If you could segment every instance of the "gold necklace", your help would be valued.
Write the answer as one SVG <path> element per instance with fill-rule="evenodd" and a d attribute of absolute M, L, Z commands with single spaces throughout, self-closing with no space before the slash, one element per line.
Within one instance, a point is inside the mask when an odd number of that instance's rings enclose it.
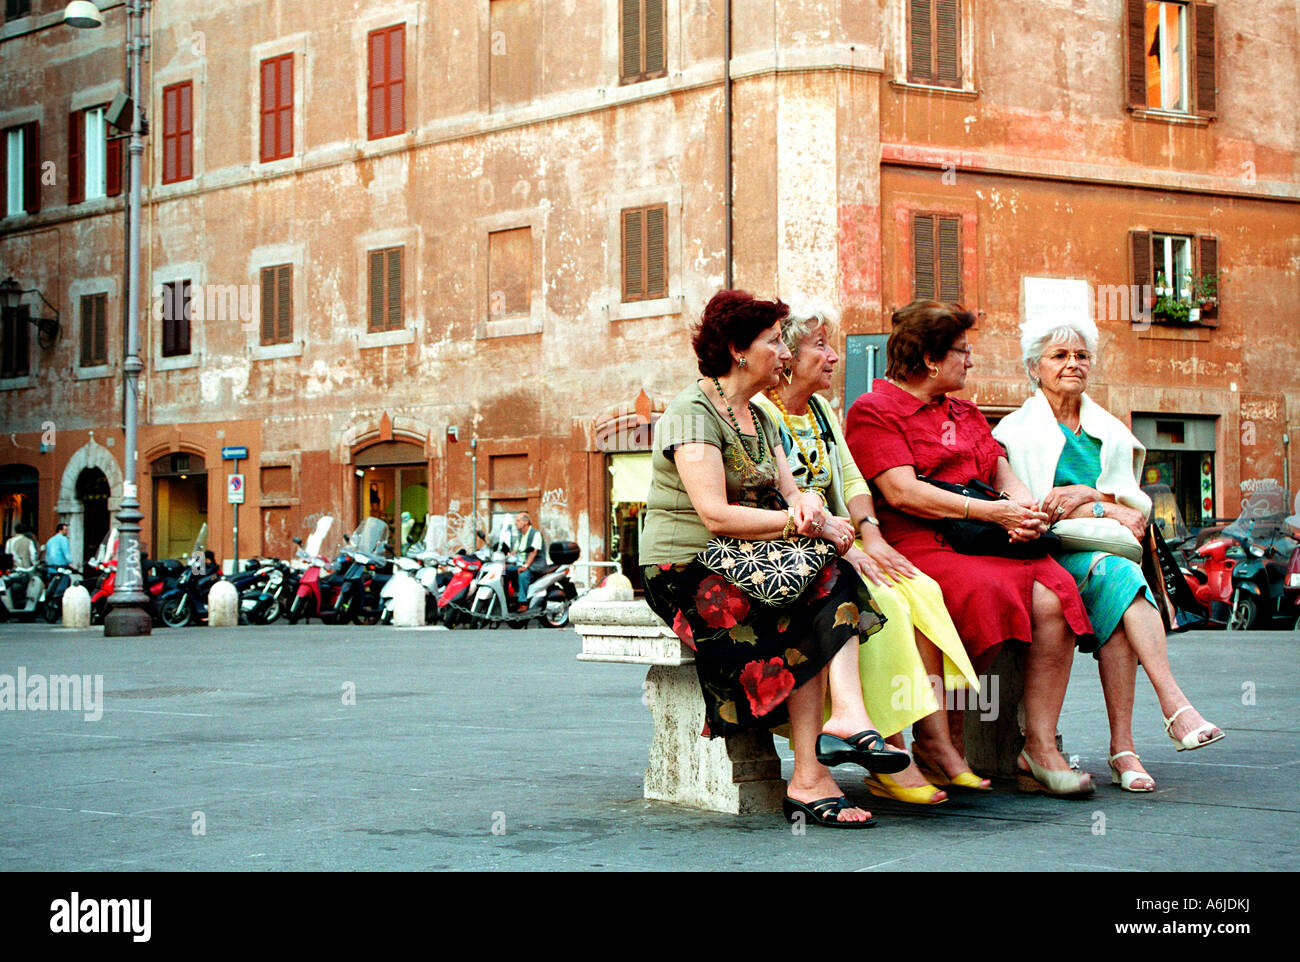
<path fill-rule="evenodd" d="M 778 408 L 807 469 L 808 477 L 811 482 L 813 467 L 812 456 L 801 440 L 800 435 L 780 397 L 778 388 L 771 388 L 766 393 Z M 819 431 L 814 431 L 813 437 L 814 451 L 820 455 L 820 465 L 829 466 L 829 453 Z M 810 414 L 812 411 L 812 402 L 810 398 L 809 403 Z M 812 421 L 817 424 L 815 413 Z"/>

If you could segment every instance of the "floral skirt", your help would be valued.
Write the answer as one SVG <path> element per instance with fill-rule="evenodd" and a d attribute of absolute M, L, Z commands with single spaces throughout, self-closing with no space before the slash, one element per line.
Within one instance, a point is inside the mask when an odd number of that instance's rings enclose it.
<path fill-rule="evenodd" d="M 717 737 L 755 728 L 774 728 L 788 722 L 787 699 L 795 689 L 818 674 L 846 642 L 863 639 L 881 628 L 885 620 L 862 580 L 848 564 L 839 558 L 824 569 L 800 598 L 778 609 L 758 601 L 707 568 L 697 559 L 685 564 L 647 565 L 643 570 L 646 601 L 654 612 L 693 650 L 705 707 L 704 737 Z"/>

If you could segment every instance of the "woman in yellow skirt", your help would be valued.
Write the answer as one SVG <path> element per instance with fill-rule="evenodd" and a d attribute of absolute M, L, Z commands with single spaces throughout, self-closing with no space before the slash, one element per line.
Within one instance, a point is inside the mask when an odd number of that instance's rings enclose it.
<path fill-rule="evenodd" d="M 975 775 L 950 735 L 944 692 L 965 689 L 978 692 L 978 679 L 943 602 L 940 587 L 884 541 L 875 518 L 870 489 L 852 459 L 837 420 L 816 391 L 829 389 L 838 357 L 829 343 L 836 317 L 828 306 L 796 303 L 782 323 L 782 335 L 793 356 L 779 386 L 753 398 L 778 420 L 788 461 L 799 488 L 820 493 L 833 515 L 850 518 L 860 538 L 845 557 L 869 584 L 871 593 L 888 622 L 859 651 L 858 676 L 830 674 L 827 701 L 838 686 L 860 685 L 867 712 L 892 746 L 905 749 L 902 730 L 913 725 L 913 765 L 894 776 L 876 773 L 866 779 L 871 793 L 913 804 L 932 805 L 948 800 L 941 786 L 988 791 L 991 783 Z"/>

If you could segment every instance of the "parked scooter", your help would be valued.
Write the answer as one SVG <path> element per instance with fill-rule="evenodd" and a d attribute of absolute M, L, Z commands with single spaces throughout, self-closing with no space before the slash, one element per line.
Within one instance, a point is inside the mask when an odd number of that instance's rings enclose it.
<path fill-rule="evenodd" d="M 578 560 L 579 548 L 576 542 L 551 542 L 548 553 L 551 564 L 534 577 L 529 587 L 526 602 L 522 605 L 517 602 L 517 566 L 514 558 L 499 551 L 493 554 L 492 561 L 484 566 L 477 580 L 470 614 L 482 624 L 495 627 L 503 623 L 513 628 L 523 628 L 534 618 L 546 625 L 557 628 L 568 624 L 569 606 L 577 594 L 570 578 L 572 564 Z"/>
<path fill-rule="evenodd" d="M 363 520 L 351 536 L 345 538 L 346 545 L 330 553 L 331 561 L 315 552 L 303 552 L 299 555 L 308 565 L 301 578 L 289 614 L 290 624 L 316 616 L 327 624 L 356 622 L 374 625 L 380 614 L 379 593 L 388 576 L 389 559 L 382 552 L 387 550 L 388 526 L 381 519 L 371 517 Z M 314 535 L 317 551 L 333 527 L 331 517 L 321 522 L 329 521 L 322 532 L 320 525 Z"/>
<path fill-rule="evenodd" d="M 40 615 L 46 622 L 52 624 L 61 620 L 63 597 L 69 587 L 82 584 L 82 576 L 79 570 L 69 565 L 46 566 L 46 586 L 40 602 Z"/>
<path fill-rule="evenodd" d="M 241 617 L 255 625 L 271 625 L 288 613 L 290 601 L 296 593 L 298 582 L 297 572 L 287 563 L 278 559 L 264 559 L 258 568 L 253 583 L 241 593 Z"/>
<path fill-rule="evenodd" d="M 462 549 L 448 558 L 449 576 L 441 589 L 437 599 L 437 607 L 442 622 L 448 629 L 459 626 L 480 627 L 480 621 L 472 617 L 469 610 L 483 566 L 491 560 L 493 553 L 485 544 L 471 554 Z M 479 530 L 478 538 L 486 540 L 486 535 Z"/>
<path fill-rule="evenodd" d="M 425 593 L 425 623 L 431 625 L 436 623 L 439 613 L 437 601 L 441 586 L 450 580 L 451 574 L 442 570 L 446 560 L 435 552 L 425 550 L 423 542 L 414 542 L 409 546 L 405 556 L 393 559 L 393 574 L 380 591 L 380 624 L 391 624 L 393 619 L 393 607 L 398 588 L 405 581 L 415 582 Z"/>
<path fill-rule="evenodd" d="M 14 566 L 0 576 L 0 622 L 11 617 L 24 620 L 34 620 L 43 613 L 42 599 L 45 589 L 45 583 L 39 564 L 28 567 Z"/>
<path fill-rule="evenodd" d="M 208 598 L 212 585 L 221 579 L 220 567 L 206 558 L 207 532 L 208 528 L 205 522 L 200 529 L 189 557 L 187 566 L 180 576 L 174 589 L 165 593 L 160 602 L 160 617 L 167 626 L 177 628 L 207 620 L 208 613 Z"/>
<path fill-rule="evenodd" d="M 1227 626 L 1229 630 L 1247 630 L 1253 628 L 1291 627 L 1294 622 L 1287 607 L 1286 583 L 1287 573 L 1293 554 L 1300 545 L 1283 519 L 1291 499 L 1279 484 L 1256 488 L 1243 507 L 1243 514 L 1223 532 L 1238 539 L 1241 555 L 1232 570 L 1233 595 L 1231 616 Z"/>

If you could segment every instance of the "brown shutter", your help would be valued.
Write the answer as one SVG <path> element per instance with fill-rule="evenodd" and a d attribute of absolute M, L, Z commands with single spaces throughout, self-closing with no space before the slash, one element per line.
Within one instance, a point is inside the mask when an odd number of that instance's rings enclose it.
<path fill-rule="evenodd" d="M 181 85 L 178 91 L 180 122 L 177 150 L 179 155 L 178 176 L 181 180 L 191 179 L 193 173 L 192 162 L 193 121 L 192 114 L 192 85 L 188 82 Z"/>
<path fill-rule="evenodd" d="M 102 364 L 107 362 L 106 342 L 107 336 L 107 295 L 101 294 L 94 297 L 94 331 L 93 348 L 95 363 Z"/>
<path fill-rule="evenodd" d="M 388 298 L 387 309 L 387 330 L 397 330 L 403 328 L 402 295 L 402 248 L 395 248 L 387 252 L 387 294 Z"/>
<path fill-rule="evenodd" d="M 175 88 L 166 88 L 163 95 L 164 125 L 163 150 L 163 183 L 170 183 L 177 180 L 177 125 L 178 105 Z"/>
<path fill-rule="evenodd" d="M 177 324 L 177 352 L 181 355 L 187 355 L 191 353 L 191 283 L 188 279 L 181 283 L 182 299 L 182 309 Z"/>
<path fill-rule="evenodd" d="M 1218 265 L 1217 238 L 1212 236 L 1198 236 L 1196 240 L 1197 264 L 1197 277 L 1215 277 L 1216 300 L 1212 307 L 1201 307 L 1201 321 L 1208 326 L 1218 326 L 1219 309 L 1222 293 Z"/>
<path fill-rule="evenodd" d="M 276 146 L 276 157 L 287 157 L 293 155 L 293 55 L 287 55 L 280 59 L 278 69 L 277 127 Z"/>
<path fill-rule="evenodd" d="M 645 225 L 646 240 L 645 245 L 646 275 L 645 294 L 647 299 L 667 296 L 666 257 L 666 206 L 659 206 L 645 210 Z"/>
<path fill-rule="evenodd" d="M 936 0 L 936 82 L 941 85 L 950 86 L 960 86 L 960 34 L 958 0 Z"/>
<path fill-rule="evenodd" d="M 370 255 L 370 314 L 368 327 L 370 331 L 378 331 L 383 329 L 384 317 L 384 251 L 372 251 Z"/>
<path fill-rule="evenodd" d="M 94 297 L 86 295 L 81 297 L 81 355 L 80 366 L 85 367 L 91 366 L 93 353 Z"/>
<path fill-rule="evenodd" d="M 276 78 L 277 72 L 275 60 L 263 60 L 261 66 L 260 131 L 260 161 L 266 162 L 276 157 L 276 103 L 275 98 L 277 87 Z"/>
<path fill-rule="evenodd" d="M 276 341 L 286 343 L 292 340 L 292 265 L 284 265 L 277 270 L 277 292 Z"/>
<path fill-rule="evenodd" d="M 38 213 L 41 209 L 40 186 L 40 147 L 39 122 L 34 121 L 23 126 L 24 169 L 23 174 L 23 207 L 26 212 L 32 214 Z"/>
<path fill-rule="evenodd" d="M 276 307 L 275 298 L 276 290 L 275 277 L 276 271 L 272 268 L 263 268 L 260 272 L 260 299 L 261 309 L 260 340 L 263 345 L 274 343 L 275 339 L 276 319 Z"/>
<path fill-rule="evenodd" d="M 935 249 L 934 236 L 935 228 L 933 215 L 913 215 L 913 267 L 915 300 L 933 300 L 936 294 L 935 283 Z"/>
<path fill-rule="evenodd" d="M 84 196 L 84 111 L 73 111 L 69 116 L 68 190 L 68 205 L 83 202 Z"/>
<path fill-rule="evenodd" d="M 1128 88 L 1127 95 L 1128 105 L 1133 108 L 1144 108 L 1148 106 L 1148 99 L 1146 83 L 1146 46 L 1145 42 L 1146 0 L 1127 0 L 1127 58 Z"/>
<path fill-rule="evenodd" d="M 649 76 L 662 75 L 666 70 L 666 61 L 664 37 L 664 0 L 644 0 L 645 17 L 644 21 L 645 39 L 644 71 Z"/>
<path fill-rule="evenodd" d="M 622 61 L 621 78 L 626 79 L 638 77 L 643 73 L 641 54 L 641 21 L 640 14 L 641 0 L 621 0 Z"/>
<path fill-rule="evenodd" d="M 172 282 L 163 284 L 163 322 L 162 353 L 165 358 L 175 355 L 176 335 L 176 318 L 180 313 L 178 285 Z"/>
<path fill-rule="evenodd" d="M 124 162 L 123 157 L 123 140 L 119 139 L 107 139 L 105 155 L 106 159 L 106 196 L 117 196 L 122 193 L 123 187 Z M 105 137 L 109 138 L 109 126 L 105 123 Z"/>
<path fill-rule="evenodd" d="M 645 296 L 644 282 L 644 261 L 642 245 L 643 233 L 643 212 L 640 208 L 623 211 L 623 301 L 643 300 Z"/>
<path fill-rule="evenodd" d="M 1137 302 L 1133 309 L 1133 313 L 1145 313 L 1153 307 L 1155 298 L 1153 287 L 1154 283 L 1153 266 L 1152 235 L 1150 231 L 1132 230 L 1128 233 L 1130 237 L 1132 272 L 1132 282 L 1137 288 Z"/>
<path fill-rule="evenodd" d="M 932 60 L 932 36 L 931 21 L 933 0 L 909 0 L 909 52 L 908 75 L 909 80 L 928 82 L 934 80 L 934 68 Z"/>
<path fill-rule="evenodd" d="M 1217 110 L 1216 60 L 1216 31 L 1215 6 L 1203 3 L 1193 3 L 1195 23 L 1195 66 L 1195 80 L 1196 114 L 1205 117 L 1213 117 Z"/>
<path fill-rule="evenodd" d="M 938 217 L 938 275 L 939 281 L 938 300 L 948 302 L 959 302 L 961 298 L 961 264 L 960 233 L 961 221 L 959 217 Z"/>

